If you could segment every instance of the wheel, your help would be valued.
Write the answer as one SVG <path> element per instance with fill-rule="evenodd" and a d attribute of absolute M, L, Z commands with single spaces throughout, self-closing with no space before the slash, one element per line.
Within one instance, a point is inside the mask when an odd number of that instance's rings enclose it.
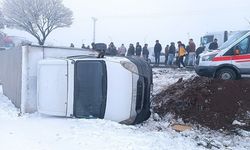
<path fill-rule="evenodd" d="M 217 72 L 216 77 L 216 78 L 224 80 L 234 80 L 238 77 L 237 76 L 234 70 L 233 70 L 229 68 L 223 68 L 225 69 L 221 69 Z"/>

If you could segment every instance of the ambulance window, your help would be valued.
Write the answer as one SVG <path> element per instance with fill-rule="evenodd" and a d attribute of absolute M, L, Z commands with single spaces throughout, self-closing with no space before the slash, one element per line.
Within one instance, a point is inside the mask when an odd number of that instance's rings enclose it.
<path fill-rule="evenodd" d="M 243 40 L 237 45 L 236 46 L 235 48 L 240 50 L 240 54 L 245 54 L 249 53 L 249 38 L 250 37 L 246 38 Z"/>
<path fill-rule="evenodd" d="M 233 50 L 234 52 L 234 50 L 234 47 L 232 48 L 225 53 L 224 56 L 233 56 L 234 54 Z"/>
<path fill-rule="evenodd" d="M 214 38 L 214 35 L 209 35 L 202 37 L 201 41 L 203 45 L 206 44 L 213 42 Z"/>

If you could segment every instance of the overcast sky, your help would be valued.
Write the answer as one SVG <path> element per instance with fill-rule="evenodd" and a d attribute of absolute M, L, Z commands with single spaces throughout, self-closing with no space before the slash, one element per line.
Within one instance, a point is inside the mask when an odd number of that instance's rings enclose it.
<path fill-rule="evenodd" d="M 55 30 L 48 38 L 48 44 L 69 46 L 71 42 L 75 44 L 76 47 L 80 47 L 82 43 L 89 45 L 93 39 L 93 22 L 91 17 L 95 17 L 98 19 L 96 23 L 96 42 L 103 42 L 108 43 L 113 41 L 117 47 L 123 42 L 126 46 L 130 43 L 140 42 L 142 44 L 147 43 L 151 46 L 153 46 L 156 39 L 159 39 L 163 46 L 173 41 L 174 42 L 180 40 L 187 44 L 188 38 L 194 38 L 195 42 L 199 45 L 199 37 L 208 32 L 230 30 L 243 30 L 250 29 L 250 24 L 246 21 L 250 19 L 250 0 L 169 0 L 63 0 L 64 5 L 72 10 L 74 14 L 74 22 L 70 28 L 64 28 Z M 26 34 L 12 30 L 4 30 L 10 34 L 15 34 L 20 36 L 24 36 L 33 41 L 36 40 L 27 34 Z"/>

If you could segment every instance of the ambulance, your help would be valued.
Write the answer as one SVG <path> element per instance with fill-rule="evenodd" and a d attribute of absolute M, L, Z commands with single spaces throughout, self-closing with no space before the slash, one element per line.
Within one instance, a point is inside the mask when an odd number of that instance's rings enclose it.
<path fill-rule="evenodd" d="M 218 50 L 208 51 L 205 52 L 199 55 L 198 59 L 196 61 L 195 70 L 198 75 L 207 77 L 211 77 L 225 80 L 229 80 L 238 79 L 245 75 L 250 75 L 250 31 L 242 31 L 235 34 L 218 48 Z"/>

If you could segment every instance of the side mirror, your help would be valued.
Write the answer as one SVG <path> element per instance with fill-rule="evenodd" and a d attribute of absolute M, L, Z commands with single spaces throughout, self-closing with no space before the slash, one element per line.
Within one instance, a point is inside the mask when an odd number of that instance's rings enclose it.
<path fill-rule="evenodd" d="M 239 49 L 235 49 L 234 51 L 234 55 L 240 55 L 240 50 Z"/>

